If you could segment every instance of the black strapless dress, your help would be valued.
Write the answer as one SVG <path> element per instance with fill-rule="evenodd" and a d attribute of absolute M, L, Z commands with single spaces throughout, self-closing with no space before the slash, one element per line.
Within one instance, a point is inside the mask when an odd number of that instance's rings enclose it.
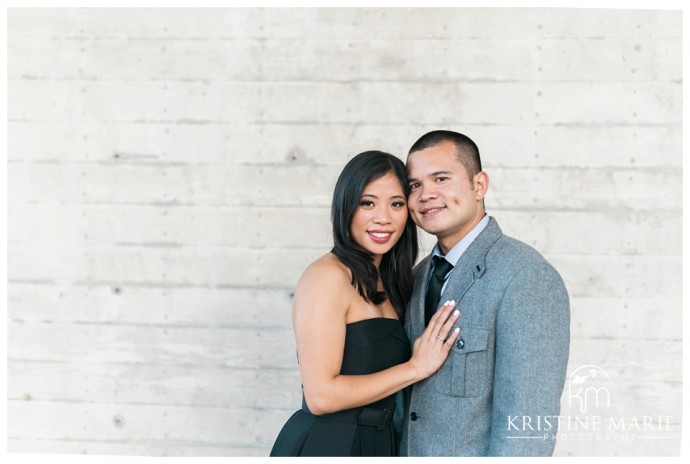
<path fill-rule="evenodd" d="M 373 403 L 362 407 L 319 416 L 310 413 L 304 400 L 302 408 L 290 417 L 278 435 L 271 452 L 270 456 L 395 456 L 397 452 L 391 420 L 395 406 L 395 394 Z M 344 375 L 360 375 L 374 373 L 404 362 L 411 358 L 410 344 L 400 321 L 387 318 L 374 318 L 347 324 L 343 362 L 340 373 Z"/>

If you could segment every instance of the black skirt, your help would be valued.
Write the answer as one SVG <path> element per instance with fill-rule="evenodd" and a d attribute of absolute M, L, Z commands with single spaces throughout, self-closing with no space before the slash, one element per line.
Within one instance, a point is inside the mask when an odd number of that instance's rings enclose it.
<path fill-rule="evenodd" d="M 270 455 L 277 456 L 396 456 L 396 445 L 391 421 L 393 409 L 385 409 L 357 408 L 316 417 L 305 408 L 293 414 L 282 429 L 276 440 Z"/>

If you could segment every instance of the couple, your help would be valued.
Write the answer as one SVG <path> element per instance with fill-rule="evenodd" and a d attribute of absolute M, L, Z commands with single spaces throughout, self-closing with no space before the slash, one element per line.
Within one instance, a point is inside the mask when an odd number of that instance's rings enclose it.
<path fill-rule="evenodd" d="M 552 454 L 569 349 L 569 303 L 564 283 L 553 267 L 534 249 L 503 234 L 495 219 L 485 214 L 483 199 L 489 187 L 488 175 L 482 171 L 477 145 L 465 135 L 449 131 L 433 131 L 421 137 L 410 149 L 406 168 L 397 157 L 377 151 L 360 153 L 346 165 L 336 184 L 332 205 L 334 249 L 311 264 L 300 278 L 294 297 L 293 322 L 304 394 L 301 408 L 285 423 L 271 451 L 271 456 L 539 456 Z M 416 225 L 438 238 L 432 253 L 412 270 L 418 252 Z M 394 414 L 402 439 L 398 445 L 393 424 Z"/>

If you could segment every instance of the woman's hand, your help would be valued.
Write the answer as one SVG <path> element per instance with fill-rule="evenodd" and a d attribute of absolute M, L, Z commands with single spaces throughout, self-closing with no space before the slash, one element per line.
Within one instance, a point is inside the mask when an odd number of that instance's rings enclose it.
<path fill-rule="evenodd" d="M 446 359 L 450 350 L 459 334 L 460 329 L 456 328 L 451 332 L 453 325 L 461 313 L 457 310 L 452 311 L 456 302 L 451 300 L 446 302 L 433 316 L 424 332 L 414 343 L 412 356 L 409 362 L 418 372 L 420 380 L 428 377 L 438 370 Z"/>

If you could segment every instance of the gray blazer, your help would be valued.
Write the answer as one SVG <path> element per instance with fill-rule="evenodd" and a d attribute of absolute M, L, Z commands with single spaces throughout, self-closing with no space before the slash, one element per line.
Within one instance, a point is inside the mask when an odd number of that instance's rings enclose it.
<path fill-rule="evenodd" d="M 405 456 L 549 456 L 553 452 L 560 408 L 560 399 L 564 383 L 569 349 L 569 303 L 567 291 L 558 272 L 533 248 L 503 234 L 493 216 L 486 227 L 463 254 L 449 278 L 440 302 L 454 299 L 462 313 L 458 323 L 461 333 L 443 366 L 432 376 L 407 389 L 400 455 Z M 424 304 L 431 260 L 427 257 L 416 266 L 413 294 L 405 314 L 405 328 L 411 340 L 418 338 L 424 330 Z"/>

